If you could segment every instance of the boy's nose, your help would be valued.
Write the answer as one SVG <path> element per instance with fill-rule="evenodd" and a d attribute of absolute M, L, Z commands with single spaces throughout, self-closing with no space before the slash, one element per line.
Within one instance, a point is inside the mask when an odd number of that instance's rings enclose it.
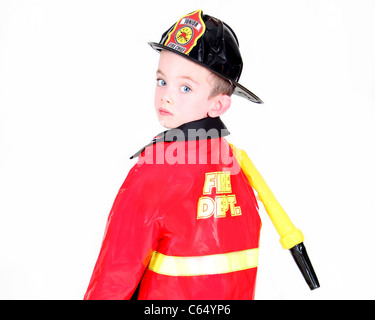
<path fill-rule="evenodd" d="M 161 101 L 164 103 L 165 103 L 169 105 L 173 105 L 174 103 L 174 102 L 173 98 L 169 95 L 165 95 L 161 97 Z"/>

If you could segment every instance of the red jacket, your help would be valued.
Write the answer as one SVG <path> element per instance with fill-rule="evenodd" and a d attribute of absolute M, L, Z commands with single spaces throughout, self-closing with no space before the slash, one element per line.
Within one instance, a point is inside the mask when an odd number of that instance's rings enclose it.
<path fill-rule="evenodd" d="M 255 286 L 260 225 L 257 202 L 250 184 L 233 155 L 231 147 L 223 137 L 228 132 L 219 118 L 213 119 L 209 118 L 183 126 L 181 135 L 168 140 L 172 130 L 166 132 L 143 151 L 121 187 L 110 212 L 101 249 L 84 299 L 130 299 L 140 283 L 138 299 L 253 299 Z M 199 141 L 185 137 L 188 129 L 194 128 L 195 125 L 206 130 L 219 128 L 223 134 L 201 136 Z"/>

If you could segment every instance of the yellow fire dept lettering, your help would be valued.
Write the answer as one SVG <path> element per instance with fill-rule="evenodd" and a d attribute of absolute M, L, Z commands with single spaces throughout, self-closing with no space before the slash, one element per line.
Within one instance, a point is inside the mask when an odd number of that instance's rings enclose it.
<path fill-rule="evenodd" d="M 209 218 L 213 216 L 216 218 L 225 218 L 228 210 L 230 210 L 231 216 L 238 216 L 242 215 L 240 206 L 235 206 L 236 202 L 236 196 L 233 194 L 227 194 L 232 192 L 232 189 L 230 177 L 230 172 L 214 172 L 210 173 L 205 173 L 205 181 L 203 189 L 203 196 L 199 198 L 197 209 L 197 219 L 205 219 Z M 207 196 L 212 194 L 213 187 L 216 189 L 216 194 L 220 194 L 214 198 Z"/>
<path fill-rule="evenodd" d="M 198 219 L 202 219 L 211 217 L 214 214 L 215 210 L 215 203 L 213 199 L 209 197 L 203 197 L 205 196 L 201 197 L 200 198 L 198 202 Z"/>
<path fill-rule="evenodd" d="M 236 197 L 233 193 L 233 195 L 228 195 L 227 197 L 228 203 L 230 207 L 232 217 L 233 216 L 237 216 L 242 215 L 241 208 L 239 206 L 235 207 L 236 201 Z"/>
<path fill-rule="evenodd" d="M 231 193 L 232 191 L 230 177 L 230 172 L 214 172 L 212 173 L 206 173 L 205 177 L 205 181 L 204 185 L 203 192 L 204 195 L 211 194 L 212 192 L 212 188 L 216 188 L 216 193 L 218 194 Z"/>

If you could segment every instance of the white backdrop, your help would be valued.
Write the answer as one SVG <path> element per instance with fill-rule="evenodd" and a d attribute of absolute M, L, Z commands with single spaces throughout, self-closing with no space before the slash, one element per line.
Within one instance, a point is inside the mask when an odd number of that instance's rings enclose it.
<path fill-rule="evenodd" d="M 375 220 L 374 180 L 375 62 L 374 29 L 375 2 L 370 0 L 283 0 L 240 0 L 142 1 L 135 2 L 108 0 L 0 0 L 0 299 L 82 299 L 98 254 L 107 217 L 118 189 L 135 161 L 128 158 L 162 129 L 153 111 L 153 96 L 158 55 L 147 45 L 147 41 L 159 41 L 161 34 L 182 15 L 200 8 L 206 13 L 221 18 L 233 28 L 238 36 L 245 65 L 240 82 L 264 100 L 265 105 L 256 105 L 238 97 L 233 97 L 233 106 L 223 118 L 231 133 L 228 140 L 247 151 L 296 226 L 305 234 L 305 243 L 321 284 L 318 290 L 309 290 L 288 251 L 281 248 L 277 234 L 263 208 L 260 213 L 263 221 L 260 250 L 256 299 L 374 299 L 373 244 L 372 230 Z"/>

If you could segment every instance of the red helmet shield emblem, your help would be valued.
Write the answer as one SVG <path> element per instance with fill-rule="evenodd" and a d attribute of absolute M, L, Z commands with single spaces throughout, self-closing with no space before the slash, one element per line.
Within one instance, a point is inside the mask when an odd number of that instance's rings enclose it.
<path fill-rule="evenodd" d="M 198 39 L 204 34 L 206 28 L 201 15 L 201 9 L 194 12 L 184 16 L 177 22 L 173 29 L 169 34 L 167 39 L 164 45 L 181 53 L 188 54 L 193 48 L 197 43 Z"/>

